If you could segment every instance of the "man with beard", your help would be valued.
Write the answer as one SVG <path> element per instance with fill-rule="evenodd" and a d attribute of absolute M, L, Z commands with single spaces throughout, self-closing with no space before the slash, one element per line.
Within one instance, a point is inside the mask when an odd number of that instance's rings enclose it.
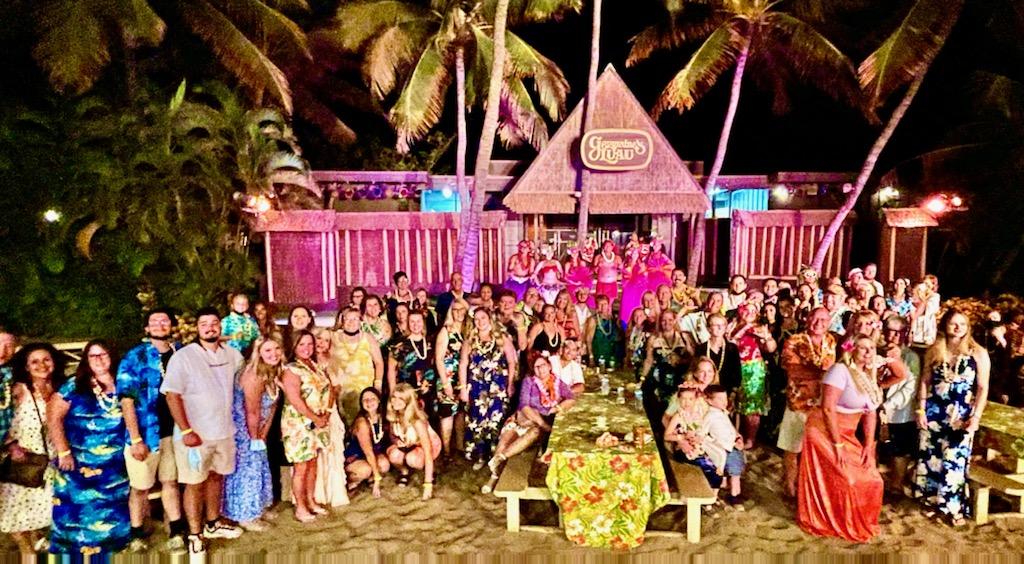
<path fill-rule="evenodd" d="M 224 476 L 234 472 L 236 451 L 232 415 L 233 387 L 236 376 L 244 364 L 240 352 L 220 344 L 221 328 L 220 318 L 215 308 L 202 308 L 196 315 L 199 340 L 174 353 L 168 365 L 161 390 L 165 395 L 175 423 L 173 443 L 179 483 L 185 484 L 184 506 L 189 526 L 188 551 L 192 554 L 206 553 L 206 538 L 236 538 L 242 534 L 241 529 L 224 521 L 220 516 Z"/>
<path fill-rule="evenodd" d="M 784 451 L 784 493 L 791 498 L 796 497 L 799 460 L 807 417 L 810 412 L 820 405 L 821 382 L 825 374 L 836 361 L 837 345 L 835 337 L 828 331 L 830 315 L 827 309 L 819 306 L 809 314 L 806 332 L 793 335 L 785 343 L 781 356 L 781 364 L 788 377 L 786 409 L 780 426 L 777 446 Z"/>
<path fill-rule="evenodd" d="M 128 550 L 141 553 L 148 548 L 145 538 L 144 525 L 148 513 L 147 500 L 149 491 L 160 481 L 162 506 L 169 522 L 167 549 L 173 551 L 184 549 L 185 524 L 181 514 L 179 489 L 172 442 L 173 421 L 165 398 L 160 392 L 165 370 L 173 353 L 180 347 L 172 339 L 172 331 L 176 323 L 175 315 L 168 309 L 155 309 L 146 314 L 144 330 L 148 338 L 127 352 L 120 363 L 116 377 L 116 386 L 127 431 L 124 456 L 130 485 L 129 508 L 132 537 Z"/>

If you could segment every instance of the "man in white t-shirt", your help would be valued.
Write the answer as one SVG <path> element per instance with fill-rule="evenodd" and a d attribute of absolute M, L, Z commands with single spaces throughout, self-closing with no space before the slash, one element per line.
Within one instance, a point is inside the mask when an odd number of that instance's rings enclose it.
<path fill-rule="evenodd" d="M 578 340 L 574 339 L 566 339 L 563 344 L 559 354 L 549 358 L 554 374 L 572 390 L 574 394 L 578 394 L 583 393 L 585 381 L 582 366 L 579 361 L 580 357 L 580 346 Z"/>
<path fill-rule="evenodd" d="M 224 476 L 234 472 L 236 451 L 232 416 L 233 386 L 236 374 L 242 369 L 244 360 L 238 350 L 221 345 L 221 325 L 219 313 L 213 308 L 203 308 L 197 314 L 198 340 L 174 353 L 167 367 L 161 390 L 166 396 L 168 406 L 175 423 L 173 443 L 179 483 L 185 484 L 184 507 L 190 530 L 187 543 L 189 552 L 195 554 L 205 553 L 207 538 L 236 538 L 242 534 L 241 529 L 224 521 L 220 515 Z"/>

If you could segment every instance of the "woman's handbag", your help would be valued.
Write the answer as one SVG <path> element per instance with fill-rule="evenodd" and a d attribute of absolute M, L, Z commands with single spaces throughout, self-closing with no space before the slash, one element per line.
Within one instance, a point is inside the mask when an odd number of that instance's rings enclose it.
<path fill-rule="evenodd" d="M 14 460 L 12 456 L 8 455 L 0 462 L 0 482 L 10 483 L 30 488 L 39 488 L 45 485 L 45 473 L 50 461 L 46 440 L 45 426 L 34 397 L 30 396 L 32 402 L 39 420 L 42 437 L 42 442 L 45 454 L 25 452 L 22 460 Z"/>

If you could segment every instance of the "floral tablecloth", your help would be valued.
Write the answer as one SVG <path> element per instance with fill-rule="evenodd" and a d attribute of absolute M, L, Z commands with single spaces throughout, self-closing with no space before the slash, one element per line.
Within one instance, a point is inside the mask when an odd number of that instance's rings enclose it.
<path fill-rule="evenodd" d="M 605 430 L 621 438 L 637 427 L 644 427 L 649 438 L 652 430 L 643 411 L 636 408 L 632 392 L 628 392 L 625 404 L 616 403 L 616 390 L 623 376 L 614 375 L 612 394 L 605 396 L 593 391 L 583 394 L 573 409 L 557 417 L 549 441 L 547 455 L 550 459 L 550 467 L 546 476 L 546 483 L 554 499 L 561 509 L 563 524 L 568 538 L 579 545 L 620 549 L 634 548 L 643 542 L 649 516 L 669 501 L 670 493 L 657 449 L 652 440 L 637 450 L 632 443 L 621 442 L 619 447 L 601 448 L 594 442 Z M 600 416 L 605 418 L 607 428 L 598 425 Z"/>
<path fill-rule="evenodd" d="M 975 440 L 975 447 L 989 448 L 1006 455 L 1024 459 L 1024 409 L 993 402 L 988 402 L 984 410 L 978 431 Z"/>

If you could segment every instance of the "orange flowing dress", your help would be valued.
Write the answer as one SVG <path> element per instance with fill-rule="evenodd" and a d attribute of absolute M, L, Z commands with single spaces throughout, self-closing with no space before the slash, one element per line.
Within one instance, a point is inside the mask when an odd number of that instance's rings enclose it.
<path fill-rule="evenodd" d="M 797 522 L 801 529 L 813 535 L 835 537 L 859 543 L 866 542 L 879 533 L 879 517 L 881 509 L 884 483 L 872 456 L 866 465 L 861 463 L 864 447 L 856 433 L 863 415 L 877 408 L 867 395 L 858 390 L 845 364 L 835 364 L 821 383 L 844 390 L 837 406 L 837 425 L 843 447 L 844 465 L 838 463 L 832 441 L 827 429 L 823 412 L 819 407 L 810 412 L 807 420 L 799 471 Z"/>

